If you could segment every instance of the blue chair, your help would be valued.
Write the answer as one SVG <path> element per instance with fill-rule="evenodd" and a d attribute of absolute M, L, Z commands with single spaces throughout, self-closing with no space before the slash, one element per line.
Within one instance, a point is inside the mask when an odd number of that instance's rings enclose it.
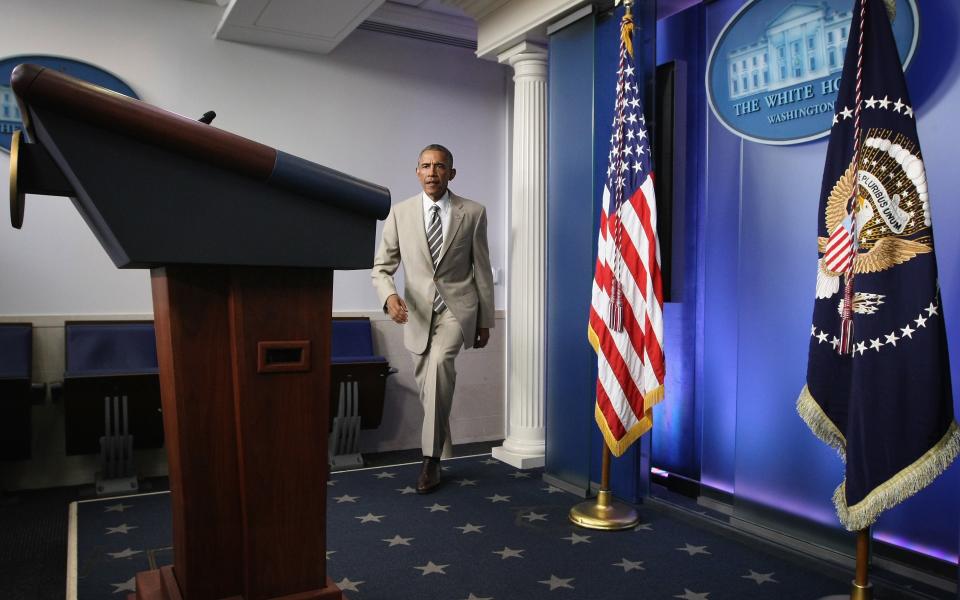
<path fill-rule="evenodd" d="M 105 435 L 110 411 L 105 405 L 105 398 L 128 398 L 128 409 L 125 415 L 118 415 L 120 426 L 125 418 L 135 448 L 158 448 L 163 446 L 163 432 L 155 335 L 153 323 L 140 321 L 92 321 L 88 322 L 67 322 L 65 326 L 65 372 L 62 392 L 65 414 L 65 437 L 67 454 L 88 454 L 100 452 L 100 437 Z"/>
<path fill-rule="evenodd" d="M 368 317 L 354 318 L 336 318 L 332 320 L 330 387 L 330 423 L 329 452 L 331 468 L 335 470 L 363 465 L 359 450 L 359 429 L 375 429 L 381 425 L 385 392 L 386 378 L 395 372 L 384 357 L 374 354 L 371 325 Z"/>
<path fill-rule="evenodd" d="M 30 323 L 0 324 L 0 460 L 24 460 L 30 458 L 32 433 L 31 418 L 32 327 Z"/>

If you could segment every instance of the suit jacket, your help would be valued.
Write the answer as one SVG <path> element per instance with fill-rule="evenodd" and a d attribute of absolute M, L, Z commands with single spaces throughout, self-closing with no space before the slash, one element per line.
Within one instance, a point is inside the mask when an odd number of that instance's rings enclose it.
<path fill-rule="evenodd" d="M 393 276 L 402 261 L 405 275 L 404 299 L 408 309 L 408 321 L 404 328 L 404 342 L 409 351 L 420 354 L 426 350 L 429 339 L 435 289 L 439 291 L 448 309 L 457 320 L 462 328 L 465 349 L 473 346 L 477 328 L 491 328 L 494 324 L 494 293 L 487 238 L 487 222 L 485 206 L 450 192 L 451 214 L 448 234 L 444 237 L 440 260 L 435 272 L 427 241 L 421 193 L 393 206 L 384 224 L 381 244 L 375 257 L 372 273 L 373 284 L 384 307 L 388 296 L 397 293 Z"/>

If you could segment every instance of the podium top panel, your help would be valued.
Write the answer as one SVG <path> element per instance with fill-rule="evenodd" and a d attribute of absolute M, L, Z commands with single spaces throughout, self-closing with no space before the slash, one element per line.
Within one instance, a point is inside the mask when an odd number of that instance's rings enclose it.
<path fill-rule="evenodd" d="M 209 125 L 162 109 L 152 105 L 37 65 L 23 64 L 15 68 L 11 76 L 11 85 L 20 102 L 26 130 L 31 139 L 36 139 L 29 108 L 34 107 L 52 110 L 69 118 L 86 122 L 98 128 L 140 140 L 201 162 L 209 163 L 306 197 L 320 200 L 329 205 L 369 218 L 384 219 L 390 210 L 390 193 L 388 189 L 289 154 Z"/>

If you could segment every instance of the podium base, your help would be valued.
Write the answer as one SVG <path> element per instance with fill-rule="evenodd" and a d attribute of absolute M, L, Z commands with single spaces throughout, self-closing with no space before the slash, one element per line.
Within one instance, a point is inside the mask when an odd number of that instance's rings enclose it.
<path fill-rule="evenodd" d="M 158 569 L 140 572 L 136 576 L 136 593 L 127 595 L 127 600 L 184 600 L 174 575 L 172 566 L 165 566 Z M 327 577 L 325 587 L 272 598 L 269 600 L 348 600 L 347 596 L 342 593 L 333 580 Z M 242 596 L 235 596 L 224 600 L 242 600 Z"/>

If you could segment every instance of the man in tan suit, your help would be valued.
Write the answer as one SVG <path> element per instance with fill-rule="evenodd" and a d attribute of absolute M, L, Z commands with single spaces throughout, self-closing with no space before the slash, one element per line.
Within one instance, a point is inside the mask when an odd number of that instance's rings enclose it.
<path fill-rule="evenodd" d="M 440 457 L 450 457 L 452 445 L 449 422 L 456 377 L 454 361 L 461 348 L 483 348 L 488 342 L 490 329 L 494 324 L 494 294 L 487 239 L 487 222 L 485 206 L 449 192 L 447 183 L 456 176 L 452 154 L 445 147 L 434 144 L 427 147 L 420 153 L 416 170 L 423 192 L 393 206 L 384 224 L 381 244 L 374 261 L 371 279 L 385 311 L 396 323 L 404 324 L 404 341 L 413 358 L 420 398 L 424 411 L 421 441 L 424 460 L 416 487 L 418 494 L 433 491 L 440 483 Z M 393 276 L 402 261 L 405 278 L 404 298 L 398 294 Z"/>

